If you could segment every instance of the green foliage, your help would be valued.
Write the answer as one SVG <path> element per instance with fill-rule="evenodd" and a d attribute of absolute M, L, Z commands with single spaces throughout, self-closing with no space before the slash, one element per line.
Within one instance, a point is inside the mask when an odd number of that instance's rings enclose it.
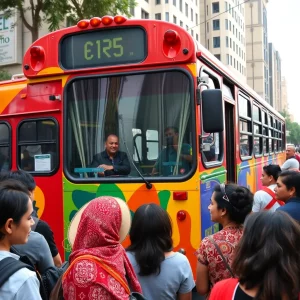
<path fill-rule="evenodd" d="M 11 74 L 9 74 L 6 70 L 2 69 L 0 71 L 0 81 L 8 80 L 11 79 Z"/>
<path fill-rule="evenodd" d="M 22 0 L 0 0 L 0 10 L 5 11 L 6 16 L 11 16 L 16 8 L 23 23 L 26 27 L 32 34 L 32 43 L 38 38 L 38 31 L 43 21 L 49 24 L 49 30 L 54 30 L 59 28 L 60 22 L 64 20 L 66 14 L 69 8 L 67 1 L 55 0 L 38 0 L 36 1 L 32 0 L 28 1 Z M 27 17 L 26 12 L 29 12 L 29 17 Z"/>
<path fill-rule="evenodd" d="M 32 0 L 28 1 L 24 0 L 0 0 L 0 10 L 5 11 L 5 16 L 11 16 L 16 8 L 25 26 L 32 34 L 32 43 L 38 38 L 38 30 L 43 22 L 48 23 L 48 29 L 51 31 L 59 29 L 61 22 L 67 18 L 69 24 L 76 24 L 81 19 L 87 19 L 96 16 L 123 14 L 130 16 L 129 9 L 135 6 L 136 4 L 134 0 L 57 0 Z M 25 13 L 29 11 L 29 15 Z"/>
<path fill-rule="evenodd" d="M 300 125 L 296 122 L 292 122 L 289 113 L 286 111 L 281 112 L 281 113 L 286 119 L 286 131 L 288 132 L 287 139 L 287 143 L 291 143 L 296 145 L 300 143 Z"/>

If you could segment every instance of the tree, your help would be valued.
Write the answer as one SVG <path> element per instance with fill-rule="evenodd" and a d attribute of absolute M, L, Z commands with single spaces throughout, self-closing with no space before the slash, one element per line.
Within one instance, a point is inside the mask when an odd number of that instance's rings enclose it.
<path fill-rule="evenodd" d="M 292 122 L 290 116 L 290 114 L 286 111 L 281 112 L 281 114 L 285 117 L 286 121 L 286 131 L 290 132 L 289 133 L 289 135 L 287 137 L 287 143 L 291 143 L 297 145 L 300 143 L 300 125 L 296 122 Z"/>
<path fill-rule="evenodd" d="M 45 22 L 49 24 L 49 30 L 51 31 L 59 28 L 59 23 L 64 20 L 66 12 L 68 8 L 67 1 L 55 0 L 36 0 L 38 1 L 30 0 L 0 0 L 0 10 L 5 11 L 5 16 L 9 17 L 14 14 L 15 8 L 19 14 L 22 21 L 26 28 L 31 32 L 32 36 L 32 43 L 38 38 L 38 31 L 42 23 Z M 30 13 L 30 17 L 26 17 L 26 13 L 28 10 Z"/>
<path fill-rule="evenodd" d="M 8 80 L 11 79 L 11 74 L 9 74 L 6 70 L 2 69 L 0 71 L 0 81 Z"/>
<path fill-rule="evenodd" d="M 9 17 L 13 14 L 15 9 L 17 10 L 24 25 L 32 33 L 32 42 L 38 39 L 38 30 L 43 22 L 47 23 L 50 32 L 59 28 L 61 22 L 68 16 L 69 21 L 74 24 L 81 19 L 90 18 L 94 16 L 103 16 L 107 14 L 111 14 L 114 15 L 118 13 L 121 14 L 130 15 L 129 8 L 134 7 L 136 3 L 132 0 L 56 0 L 0 0 L 0 10 L 5 11 L 5 16 Z M 30 17 L 26 17 L 26 12 L 30 12 Z"/>

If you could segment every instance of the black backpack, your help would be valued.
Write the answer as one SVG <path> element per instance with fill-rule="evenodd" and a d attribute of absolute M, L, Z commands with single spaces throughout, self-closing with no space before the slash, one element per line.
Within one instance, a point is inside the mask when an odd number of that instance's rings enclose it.
<path fill-rule="evenodd" d="M 20 256 L 20 257 L 19 261 L 14 259 L 15 262 L 19 263 L 23 263 L 23 267 L 19 264 L 19 267 L 15 272 L 20 269 L 24 267 L 26 267 L 31 270 L 35 272 L 40 283 L 40 293 L 43 300 L 48 300 L 51 292 L 59 278 L 64 272 L 67 266 L 65 262 L 61 268 L 59 268 L 54 266 L 49 268 L 41 275 L 37 272 L 34 266 L 34 265 L 28 257 L 20 255 L 16 249 L 12 246 L 11 248 L 11 252 Z M 6 280 L 14 273 L 13 271 L 6 279 Z M 0 261 L 0 268 L 1 266 L 1 262 L 3 261 Z M 1 275 L 1 271 L 0 269 L 0 273 Z M 0 278 L 2 277 L 0 274 Z"/>
<path fill-rule="evenodd" d="M 48 300 L 48 297 L 46 291 L 43 286 L 42 279 L 38 273 L 36 271 L 29 258 L 25 257 L 20 257 L 19 261 L 12 257 L 8 257 L 3 259 L 0 261 L 0 288 L 9 278 L 9 277 L 13 275 L 14 273 L 23 268 L 26 268 L 36 273 L 38 279 L 40 283 L 40 294 L 42 299 L 44 300 Z M 24 262 L 24 260 L 26 261 L 28 262 Z M 23 261 L 21 261 L 22 258 Z"/>

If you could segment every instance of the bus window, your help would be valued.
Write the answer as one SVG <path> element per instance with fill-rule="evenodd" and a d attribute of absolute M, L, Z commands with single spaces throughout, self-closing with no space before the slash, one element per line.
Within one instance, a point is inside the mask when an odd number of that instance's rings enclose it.
<path fill-rule="evenodd" d="M 263 133 L 263 151 L 264 155 L 268 155 L 269 151 L 269 146 L 268 129 L 268 117 L 266 112 L 264 112 L 262 113 Z"/>
<path fill-rule="evenodd" d="M 282 126 L 282 124 L 279 120 L 278 122 L 278 144 L 277 148 L 279 149 L 277 149 L 280 153 L 282 150 L 282 129 L 283 131 Z"/>
<path fill-rule="evenodd" d="M 274 152 L 274 141 L 273 137 L 274 139 L 273 124 L 273 119 L 270 115 L 269 117 L 269 151 L 270 153 Z"/>
<path fill-rule="evenodd" d="M 0 123 L 0 171 L 7 171 L 11 169 L 11 132 L 10 128 L 7 123 Z"/>
<path fill-rule="evenodd" d="M 252 129 L 251 108 L 251 104 L 249 100 L 244 96 L 240 94 L 238 99 L 239 99 L 238 103 L 239 107 L 239 118 L 240 140 L 240 154 L 242 158 L 246 158 L 252 156 L 252 145 L 253 147 L 252 141 L 253 137 L 252 136 Z"/>
<path fill-rule="evenodd" d="M 234 100 L 233 92 L 232 91 L 230 87 L 223 82 L 222 91 L 223 91 L 223 95 L 233 100 Z"/>
<path fill-rule="evenodd" d="M 141 130 L 139 129 L 134 128 L 132 129 L 133 137 L 133 157 L 134 161 L 138 163 L 141 162 L 142 156 L 142 139 Z"/>
<path fill-rule="evenodd" d="M 149 175 L 157 177 L 171 176 L 182 177 L 192 170 L 193 159 L 192 144 L 192 136 L 195 131 L 192 120 L 190 79 L 184 73 L 177 71 L 168 71 L 153 73 L 95 78 L 82 78 L 72 81 L 67 87 L 66 108 L 67 124 L 65 128 L 66 144 L 66 164 L 68 173 L 74 178 L 81 180 L 95 180 L 99 174 L 88 169 L 94 168 L 92 163 L 95 155 L 101 153 L 105 154 L 105 139 L 110 134 L 116 134 L 119 139 L 119 151 L 125 152 L 129 158 L 133 158 L 134 164 L 145 176 Z M 170 146 L 165 135 L 168 128 L 174 130 L 173 142 Z M 131 168 L 130 174 L 117 177 L 139 177 L 130 159 Z"/>
<path fill-rule="evenodd" d="M 158 131 L 156 130 L 147 130 L 146 132 L 147 150 L 147 160 L 152 161 L 157 159 L 159 154 L 158 143 Z"/>
<path fill-rule="evenodd" d="M 262 135 L 261 110 L 258 106 L 254 105 L 253 106 L 253 124 L 254 142 L 254 155 L 261 155 L 262 153 Z"/>
<path fill-rule="evenodd" d="M 204 133 L 204 135 L 202 139 L 202 148 L 203 160 L 206 165 L 207 165 L 211 162 L 221 161 L 222 159 L 220 151 L 220 133 L 212 133 L 208 134 Z"/>
<path fill-rule="evenodd" d="M 33 119 L 35 120 L 22 121 L 18 128 L 18 164 L 19 168 L 29 172 L 50 173 L 54 171 L 58 166 L 58 127 L 55 121 L 51 119 Z"/>

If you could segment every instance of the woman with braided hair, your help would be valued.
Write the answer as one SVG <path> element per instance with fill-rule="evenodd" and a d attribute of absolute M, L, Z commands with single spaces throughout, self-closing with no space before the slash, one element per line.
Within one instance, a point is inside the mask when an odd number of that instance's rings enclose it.
<path fill-rule="evenodd" d="M 230 267 L 233 259 L 234 250 L 242 236 L 243 230 L 243 224 L 246 217 L 251 211 L 253 203 L 253 195 L 247 188 L 233 184 L 222 184 L 216 186 L 212 195 L 210 204 L 208 207 L 212 221 L 220 224 L 223 229 L 216 233 L 203 239 L 199 248 L 196 252 L 198 261 L 197 264 L 196 286 L 199 294 L 208 296 L 211 289 L 216 282 L 234 276 Z"/>

